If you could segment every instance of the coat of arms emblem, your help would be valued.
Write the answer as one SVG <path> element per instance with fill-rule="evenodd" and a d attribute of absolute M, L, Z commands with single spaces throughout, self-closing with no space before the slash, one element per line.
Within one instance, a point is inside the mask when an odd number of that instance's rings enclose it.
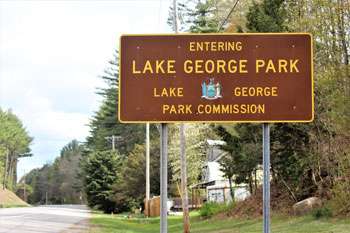
<path fill-rule="evenodd" d="M 220 98 L 222 98 L 222 87 L 220 83 L 219 82 L 215 83 L 214 82 L 214 78 L 211 78 L 210 77 L 208 85 L 204 80 L 201 85 L 202 87 L 202 94 L 201 98 L 206 98 L 204 99 L 212 100 Z"/>

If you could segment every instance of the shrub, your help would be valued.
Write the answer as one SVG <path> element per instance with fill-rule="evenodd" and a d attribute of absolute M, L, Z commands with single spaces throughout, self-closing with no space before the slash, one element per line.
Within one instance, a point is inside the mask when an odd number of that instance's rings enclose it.
<path fill-rule="evenodd" d="M 208 202 L 204 204 L 203 205 L 199 211 L 200 216 L 205 217 L 210 217 L 218 213 L 225 211 L 227 209 L 227 205 L 224 203 Z"/>
<path fill-rule="evenodd" d="M 324 218 L 328 218 L 332 217 L 333 213 L 332 215 L 332 210 L 330 208 L 326 207 L 320 207 L 322 208 L 315 209 L 312 213 L 313 217 L 317 219 Z"/>
<path fill-rule="evenodd" d="M 140 203 L 136 200 L 132 198 L 128 198 L 127 201 L 127 205 L 129 210 L 133 213 L 140 208 Z"/>
<path fill-rule="evenodd" d="M 341 216 L 349 216 L 350 212 L 350 184 L 350 178 L 345 178 L 343 179 L 338 181 L 334 186 L 331 191 L 332 191 L 332 198 L 330 202 L 330 204 L 334 213 L 334 215 Z"/>
<path fill-rule="evenodd" d="M 85 159 L 83 165 L 83 169 L 85 176 L 84 182 L 85 186 L 85 190 L 87 195 L 87 200 L 90 207 L 98 209 L 103 211 L 107 213 L 115 212 L 123 207 L 119 207 L 116 202 L 112 197 L 114 192 L 113 193 L 112 187 L 117 179 L 117 174 L 120 170 L 120 165 L 121 157 L 114 152 L 110 151 L 106 151 L 102 152 L 98 151 L 89 154 Z"/>

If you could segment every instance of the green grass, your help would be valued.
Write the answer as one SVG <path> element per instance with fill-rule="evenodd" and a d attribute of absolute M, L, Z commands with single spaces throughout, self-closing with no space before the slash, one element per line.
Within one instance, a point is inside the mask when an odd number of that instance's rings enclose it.
<path fill-rule="evenodd" d="M 316 220 L 311 216 L 307 216 L 303 217 L 272 217 L 272 232 L 275 233 L 350 233 L 350 220 L 346 219 L 341 220 L 337 219 L 326 219 Z M 120 215 L 113 215 L 115 216 L 94 213 L 91 222 L 93 227 L 90 233 L 155 233 L 159 232 L 159 218 L 131 218 L 129 219 Z M 201 219 L 196 212 L 191 213 L 191 233 L 262 233 L 262 220 L 260 219 L 253 220 L 233 219 L 226 219 L 222 220 L 212 219 Z M 170 216 L 168 219 L 169 233 L 182 233 L 182 216 Z"/>
<path fill-rule="evenodd" d="M 0 208 L 12 208 L 25 207 L 29 207 L 29 205 L 14 204 L 0 204 Z"/>

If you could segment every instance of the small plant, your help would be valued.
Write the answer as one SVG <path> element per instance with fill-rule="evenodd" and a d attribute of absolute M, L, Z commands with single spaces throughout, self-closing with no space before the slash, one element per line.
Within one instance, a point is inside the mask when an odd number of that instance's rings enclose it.
<path fill-rule="evenodd" d="M 332 189 L 332 198 L 330 202 L 331 209 L 333 210 L 333 214 L 337 216 L 345 216 L 350 213 L 350 201 L 349 203 L 350 195 L 350 188 L 349 190 L 350 184 L 350 177 L 342 179 L 341 179 L 336 183 Z"/>
<path fill-rule="evenodd" d="M 129 198 L 128 201 L 128 207 L 131 212 L 132 213 L 136 213 L 137 211 L 138 209 L 139 211 L 140 205 L 135 199 L 131 198 Z"/>
<path fill-rule="evenodd" d="M 225 211 L 227 209 L 227 205 L 224 203 L 208 202 L 204 204 L 199 211 L 200 216 L 203 217 L 210 217 L 218 213 Z"/>
<path fill-rule="evenodd" d="M 322 208 L 315 209 L 312 213 L 313 217 L 317 219 L 324 218 L 329 218 L 333 216 L 332 210 L 330 208 L 326 207 L 320 207 Z"/>

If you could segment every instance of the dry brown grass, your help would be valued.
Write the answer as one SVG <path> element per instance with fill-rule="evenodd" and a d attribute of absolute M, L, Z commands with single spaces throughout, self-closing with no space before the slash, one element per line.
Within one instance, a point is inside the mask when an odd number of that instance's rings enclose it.
<path fill-rule="evenodd" d="M 232 217 L 237 218 L 252 219 L 262 217 L 263 211 L 263 203 L 262 190 L 263 189 L 259 188 L 256 193 L 251 196 L 245 200 L 240 202 L 237 202 L 232 208 L 225 212 L 221 213 L 213 218 L 220 219 L 230 218 Z M 287 193 L 282 192 L 278 189 L 272 186 L 271 187 L 271 207 L 274 212 L 280 215 L 292 215 L 292 206 L 294 203 L 289 197 Z"/>
<path fill-rule="evenodd" d="M 29 205 L 17 196 L 12 192 L 9 190 L 0 188 L 0 207 L 14 207 L 29 206 Z"/>

